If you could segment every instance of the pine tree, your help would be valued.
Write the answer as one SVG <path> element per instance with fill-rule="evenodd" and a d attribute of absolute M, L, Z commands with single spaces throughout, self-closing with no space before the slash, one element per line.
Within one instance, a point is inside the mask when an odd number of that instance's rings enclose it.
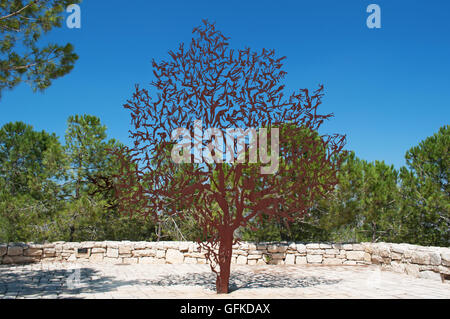
<path fill-rule="evenodd" d="M 62 14 L 68 5 L 79 3 L 81 0 L 30 0 L 26 1 L 18 0 L 7 1 L 1 0 L 0 6 L 0 98 L 3 90 L 14 88 L 23 81 L 29 82 L 34 91 L 43 90 L 50 86 L 53 80 L 70 72 L 73 68 L 78 57 L 74 52 L 73 46 L 69 43 L 62 45 L 51 43 L 42 46 L 41 36 L 56 28 L 61 27 L 64 18 Z"/>

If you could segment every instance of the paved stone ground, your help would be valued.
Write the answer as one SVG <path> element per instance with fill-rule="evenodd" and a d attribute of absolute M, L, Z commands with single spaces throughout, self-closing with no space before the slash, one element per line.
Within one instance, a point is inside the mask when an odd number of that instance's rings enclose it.
<path fill-rule="evenodd" d="M 214 291 L 215 276 L 207 265 L 190 265 L 186 264 L 176 265 L 125 265 L 57 263 L 44 263 L 19 266 L 0 265 L 0 299 L 31 298 L 88 298 L 92 299 L 117 298 L 257 298 L 265 299 L 280 298 L 437 298 L 450 299 L 450 284 L 428 279 L 420 279 L 405 275 L 381 270 L 375 266 L 303 266 L 299 265 L 273 266 L 260 266 L 232 265 L 231 293 L 227 295 L 217 295 Z"/>

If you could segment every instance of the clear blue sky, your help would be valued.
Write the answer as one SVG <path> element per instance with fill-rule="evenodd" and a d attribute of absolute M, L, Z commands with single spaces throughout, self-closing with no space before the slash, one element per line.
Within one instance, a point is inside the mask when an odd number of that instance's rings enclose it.
<path fill-rule="evenodd" d="M 335 118 L 326 124 L 327 131 L 347 134 L 347 149 L 355 150 L 358 156 L 371 161 L 382 160 L 397 167 L 404 165 L 404 155 L 406 151 L 450 121 L 450 1 L 351 0 L 237 1 L 150 1 L 144 0 L 122 1 L 85 1 L 81 4 L 82 26 L 80 30 L 64 28 L 50 33 L 48 40 L 73 43 L 79 58 L 74 69 L 69 75 L 57 80 L 43 93 L 35 93 L 25 84 L 5 93 L 0 103 L 0 126 L 10 121 L 22 121 L 63 137 L 68 115 L 85 113 L 99 116 L 108 129 L 109 136 L 128 143 L 129 116 L 122 106 L 131 95 L 135 84 L 147 86 L 153 78 L 150 60 L 168 58 L 167 50 L 176 49 L 180 42 L 190 43 L 192 29 L 205 18 L 216 23 L 218 29 L 231 38 L 230 45 L 238 49 L 248 45 L 251 49 L 274 48 L 280 56 L 288 56 L 284 68 L 288 72 L 286 83 L 289 90 L 301 88 L 314 88 L 322 82 L 326 90 L 322 111 L 335 113 Z M 376 2 L 381 8 L 382 29 L 369 29 L 366 25 L 366 6 Z"/>

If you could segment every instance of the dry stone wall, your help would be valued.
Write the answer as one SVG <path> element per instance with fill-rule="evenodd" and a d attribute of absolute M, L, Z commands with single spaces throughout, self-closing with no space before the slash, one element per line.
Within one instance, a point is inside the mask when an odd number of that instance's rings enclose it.
<path fill-rule="evenodd" d="M 408 274 L 418 277 L 445 280 L 450 276 L 450 248 L 436 247 L 426 247 L 407 244 L 375 243 L 346 244 L 326 243 L 255 243 L 243 242 L 233 246 L 233 252 L 232 263 L 238 264 L 259 265 L 271 264 L 278 265 L 365 265 L 376 264 L 385 269 Z M 175 264 L 180 263 L 203 264 L 207 263 L 205 252 L 196 242 L 134 242 L 124 241 L 120 242 L 106 241 L 104 242 L 59 242 L 39 244 L 33 243 L 20 243 L 0 244 L 0 264 L 18 264 L 38 262 L 55 262 L 60 261 L 75 262 L 87 262 L 121 264 Z"/>

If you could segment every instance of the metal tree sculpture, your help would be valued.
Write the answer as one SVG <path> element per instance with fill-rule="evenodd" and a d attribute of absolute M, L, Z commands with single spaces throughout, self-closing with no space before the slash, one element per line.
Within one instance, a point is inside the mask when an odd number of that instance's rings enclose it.
<path fill-rule="evenodd" d="M 228 39 L 211 24 L 204 20 L 201 26 L 193 30 L 194 37 L 188 49 L 182 43 L 176 52 L 169 51 L 171 61 L 153 62 L 155 81 L 150 84 L 156 94 L 152 98 L 150 92 L 137 86 L 132 98 L 123 106 L 131 112 L 133 128 L 130 132 L 135 147 L 121 149 L 117 154 L 123 165 L 118 176 L 117 192 L 122 210 L 152 216 L 157 219 L 162 214 L 193 214 L 205 235 L 197 241 L 204 248 L 212 270 L 217 274 L 216 288 L 218 293 L 228 293 L 232 247 L 236 243 L 235 230 L 266 215 L 272 218 L 284 217 L 291 221 L 305 214 L 317 198 L 323 196 L 334 187 L 337 181 L 335 174 L 339 164 L 338 155 L 342 150 L 345 140 L 343 135 L 318 135 L 317 130 L 332 114 L 321 115 L 316 112 L 323 95 L 323 85 L 312 93 L 304 89 L 285 97 L 281 81 L 287 72 L 282 71 L 282 58 L 276 59 L 274 50 L 263 49 L 260 53 L 253 52 L 248 48 L 236 51 L 229 48 Z M 245 134 L 244 138 L 234 138 L 237 131 Z M 275 161 L 270 167 L 264 167 L 271 159 Z M 210 129 L 203 135 L 203 126 Z M 268 134 L 272 142 L 267 146 Z M 259 133 L 259 145 L 255 140 Z"/>

